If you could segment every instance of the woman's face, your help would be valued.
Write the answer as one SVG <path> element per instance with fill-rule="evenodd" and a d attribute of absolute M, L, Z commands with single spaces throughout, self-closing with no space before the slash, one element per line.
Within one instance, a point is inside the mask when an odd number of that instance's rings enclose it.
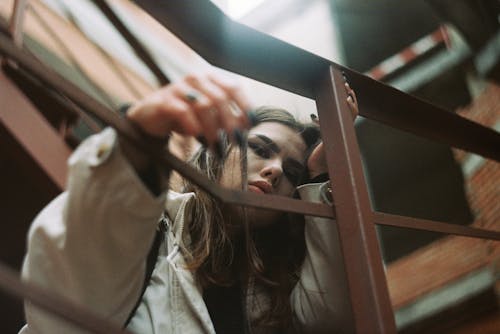
<path fill-rule="evenodd" d="M 248 135 L 247 166 L 247 190 L 255 193 L 288 196 L 293 194 L 299 178 L 304 169 L 304 159 L 306 146 L 300 134 L 283 124 L 275 122 L 265 122 L 259 124 L 250 130 Z M 238 150 L 233 150 L 228 158 L 220 181 L 221 185 L 233 189 L 241 189 L 241 176 L 239 159 L 240 155 Z M 265 211 L 269 214 L 259 214 L 259 220 L 275 219 L 279 213 L 275 212 Z M 257 214 L 252 211 L 252 215 Z"/>

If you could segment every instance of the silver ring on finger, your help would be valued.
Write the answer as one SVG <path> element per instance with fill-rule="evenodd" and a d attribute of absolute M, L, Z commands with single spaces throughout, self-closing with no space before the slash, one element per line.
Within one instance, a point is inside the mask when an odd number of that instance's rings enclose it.
<path fill-rule="evenodd" d="M 190 103 L 196 103 L 199 99 L 200 95 L 201 94 L 196 91 L 192 90 L 192 91 L 187 92 L 184 96 L 186 100 Z"/>

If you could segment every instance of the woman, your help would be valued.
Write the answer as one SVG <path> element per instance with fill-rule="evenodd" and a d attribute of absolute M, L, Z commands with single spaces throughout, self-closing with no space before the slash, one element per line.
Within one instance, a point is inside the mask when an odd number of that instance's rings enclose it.
<path fill-rule="evenodd" d="M 309 217 L 304 220 L 277 212 L 225 206 L 187 181 L 183 193 L 168 191 L 158 181 L 162 173 L 143 155 L 121 140 L 113 129 L 107 129 L 83 142 L 69 160 L 70 172 L 67 190 L 46 207 L 35 220 L 29 232 L 28 250 L 23 269 L 23 278 L 70 299 L 137 333 L 231 333 L 322 332 L 335 328 L 337 312 L 328 301 L 335 297 L 335 268 L 329 265 L 328 256 L 336 242 L 330 220 Z M 189 76 L 158 91 L 129 109 L 127 117 L 149 136 L 164 140 L 171 131 L 199 138 L 205 145 L 193 156 L 192 163 L 209 177 L 227 187 L 265 194 L 292 196 L 304 177 L 313 181 L 327 172 L 321 144 L 317 145 L 318 132 L 315 128 L 302 125 L 283 109 L 261 108 L 251 115 L 239 110 L 250 110 L 249 101 L 237 85 L 213 74 L 199 76 Z M 20 333 L 81 333 L 79 329 L 26 303 L 26 325 Z M 324 184 L 312 182 L 298 187 L 299 197 L 311 201 L 322 201 Z M 346 85 L 349 95 L 348 102 L 355 117 L 357 109 L 352 90 Z M 248 146 L 242 139 L 242 132 L 248 131 Z M 148 254 L 154 265 L 147 266 Z M 221 135 L 220 128 L 228 135 Z"/>

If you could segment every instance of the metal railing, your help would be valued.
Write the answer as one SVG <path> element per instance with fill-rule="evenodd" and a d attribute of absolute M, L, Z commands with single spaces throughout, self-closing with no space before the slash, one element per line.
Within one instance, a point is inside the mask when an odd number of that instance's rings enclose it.
<path fill-rule="evenodd" d="M 330 301 L 341 314 L 340 332 L 396 333 L 396 328 L 388 291 L 378 240 L 375 231 L 375 224 L 387 225 L 473 237 L 500 240 L 500 233 L 478 228 L 375 212 L 371 205 L 351 116 L 345 101 L 346 97 L 343 78 L 344 72 L 362 99 L 359 112 L 362 116 L 423 137 L 472 152 L 500 161 L 500 134 L 490 129 L 403 93 L 351 70 L 232 21 L 210 2 L 201 0 L 169 1 L 141 0 L 136 2 L 166 27 L 212 64 L 286 90 L 314 99 L 317 105 L 322 136 L 325 145 L 335 207 L 275 196 L 265 196 L 221 188 L 169 153 L 147 145 L 139 133 L 127 121 L 39 62 L 16 46 L 12 39 L 0 36 L 0 54 L 47 86 L 51 91 L 61 95 L 110 126 L 158 161 L 177 171 L 223 202 L 330 218 L 339 240 L 338 251 L 331 255 L 331 261 L 341 273 L 337 282 L 346 294 Z M 54 296 L 47 295 L 37 287 L 19 280 L 18 275 L 2 265 L 0 269 L 0 287 L 32 302 L 89 330 L 100 333 L 122 333 L 126 331 L 77 306 Z M 94 0 L 101 8 L 105 8 L 112 23 L 120 26 L 119 20 L 103 0 Z M 157 72 L 157 77 L 163 82 L 167 79 Z M 126 28 L 121 25 L 122 34 L 127 35 Z M 266 49 L 265 55 L 254 51 Z M 132 44 L 136 49 L 142 46 Z"/>

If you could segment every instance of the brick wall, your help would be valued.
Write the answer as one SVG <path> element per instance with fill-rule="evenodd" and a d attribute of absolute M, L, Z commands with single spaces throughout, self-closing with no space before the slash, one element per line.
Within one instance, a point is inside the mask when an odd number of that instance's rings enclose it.
<path fill-rule="evenodd" d="M 481 227 L 500 230 L 500 166 L 498 162 L 484 159 L 477 163 L 477 168 L 465 175 L 466 181 L 466 189 L 470 205 L 476 218 L 474 224 Z M 500 85 L 489 83 L 481 95 L 476 98 L 470 106 L 458 110 L 458 114 L 490 128 L 498 128 L 500 124 Z M 471 161 L 471 155 L 462 151 L 456 150 L 457 161 L 463 164 Z"/>
<path fill-rule="evenodd" d="M 428 294 L 462 277 L 479 268 L 490 267 L 498 273 L 500 265 L 500 242 L 495 241 L 453 236 L 447 236 L 391 264 L 387 269 L 387 276 L 392 303 L 396 309 L 413 302 L 421 296 Z M 475 218 L 474 225 L 480 227 L 500 231 L 500 163 L 484 159 L 459 150 L 454 150 L 456 160 L 463 166 L 467 197 Z M 497 127 L 500 122 L 500 86 L 488 82 L 486 87 L 478 97 L 468 106 L 457 111 L 462 116 L 468 118 L 491 128 Z"/>

